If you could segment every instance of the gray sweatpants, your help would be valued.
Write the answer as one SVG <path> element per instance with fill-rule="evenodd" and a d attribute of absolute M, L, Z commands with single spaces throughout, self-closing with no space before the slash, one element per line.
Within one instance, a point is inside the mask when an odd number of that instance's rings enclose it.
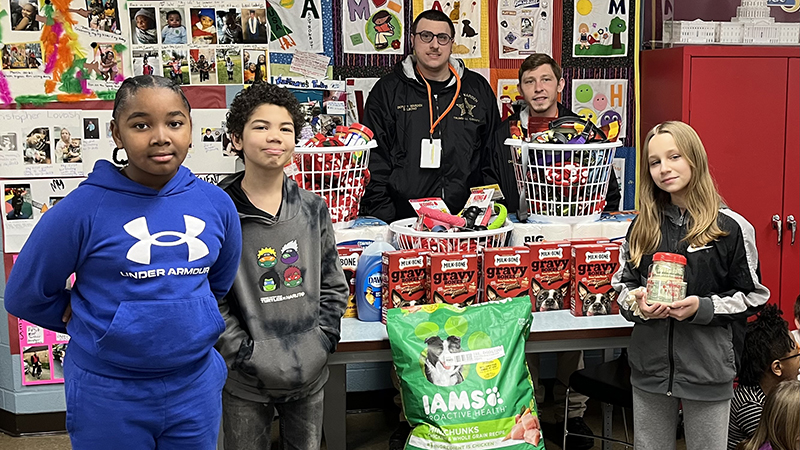
<path fill-rule="evenodd" d="M 633 387 L 634 427 L 634 442 L 636 450 L 674 450 L 676 446 L 676 436 L 679 408 L 682 404 L 684 416 L 684 426 L 687 450 L 726 450 L 729 419 L 730 400 L 706 402 L 682 399 L 661 394 L 652 394 Z"/>

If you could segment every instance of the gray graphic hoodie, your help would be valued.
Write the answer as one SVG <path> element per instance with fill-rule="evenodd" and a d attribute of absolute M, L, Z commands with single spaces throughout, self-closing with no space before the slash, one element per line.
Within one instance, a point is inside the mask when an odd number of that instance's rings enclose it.
<path fill-rule="evenodd" d="M 328 377 L 327 358 L 335 349 L 340 337 L 340 322 L 346 306 L 348 287 L 338 259 L 333 229 L 327 207 L 320 197 L 299 188 L 294 181 L 284 177 L 283 198 L 278 214 L 274 217 L 257 208 L 248 200 L 240 186 L 244 171 L 223 179 L 220 185 L 232 198 L 241 219 L 243 241 L 241 261 L 232 290 L 218 303 L 227 328 L 215 346 L 225 359 L 229 369 L 226 391 L 242 399 L 260 402 L 285 402 L 300 399 L 315 393 L 323 387 Z"/>

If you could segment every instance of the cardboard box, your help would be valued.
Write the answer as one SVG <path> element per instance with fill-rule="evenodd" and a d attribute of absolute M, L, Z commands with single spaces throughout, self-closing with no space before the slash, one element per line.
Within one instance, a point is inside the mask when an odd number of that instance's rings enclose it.
<path fill-rule="evenodd" d="M 607 244 L 588 244 L 572 246 L 572 268 L 573 292 L 571 302 L 571 313 L 576 316 L 586 316 L 618 314 L 617 293 L 611 285 L 611 279 L 619 268 L 619 248 L 617 244 L 611 243 Z"/>
<path fill-rule="evenodd" d="M 427 256 L 428 264 L 429 299 L 434 303 L 446 303 L 464 307 L 478 302 L 478 294 L 480 273 L 477 253 L 431 253 Z"/>
<path fill-rule="evenodd" d="M 533 311 L 550 311 L 570 308 L 571 262 L 572 258 L 570 241 L 544 241 L 529 244 L 530 254 L 531 280 L 531 298 Z"/>
<path fill-rule="evenodd" d="M 402 250 L 383 253 L 382 258 L 382 311 L 381 322 L 386 323 L 387 309 L 425 304 L 429 303 L 428 298 L 427 269 L 427 250 L 416 249 L 414 250 Z"/>
<path fill-rule="evenodd" d="M 528 247 L 519 246 L 515 247 L 487 248 L 483 252 L 482 264 L 483 278 L 482 288 L 483 296 L 482 301 L 491 301 L 503 298 L 519 297 L 529 295 L 530 282 L 529 251 Z"/>
<path fill-rule="evenodd" d="M 359 258 L 364 248 L 357 245 L 351 246 L 338 246 L 337 249 L 341 266 L 343 270 L 350 290 L 349 291 L 347 305 L 343 318 L 357 318 L 357 314 L 355 296 L 355 288 L 356 270 Z"/>

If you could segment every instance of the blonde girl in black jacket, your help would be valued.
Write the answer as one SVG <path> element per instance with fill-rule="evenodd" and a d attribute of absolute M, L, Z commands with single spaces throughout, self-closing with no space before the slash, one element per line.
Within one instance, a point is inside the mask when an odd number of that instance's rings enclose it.
<path fill-rule="evenodd" d="M 679 405 L 683 406 L 687 449 L 725 450 L 726 444 L 732 384 L 736 371 L 736 364 L 743 340 L 745 319 L 767 302 L 770 292 L 761 284 L 754 228 L 741 216 L 724 206 L 709 172 L 707 156 L 699 136 L 691 127 L 681 122 L 663 122 L 648 133 L 641 151 L 640 190 L 640 212 L 629 231 L 621 252 L 621 269 L 614 275 L 613 284 L 620 294 L 621 313 L 634 324 L 629 352 L 634 403 L 635 446 L 637 450 L 674 449 Z M 684 280 L 687 284 L 687 297 L 670 305 L 647 303 L 645 288 L 648 270 L 657 251 L 683 255 L 687 259 Z"/>

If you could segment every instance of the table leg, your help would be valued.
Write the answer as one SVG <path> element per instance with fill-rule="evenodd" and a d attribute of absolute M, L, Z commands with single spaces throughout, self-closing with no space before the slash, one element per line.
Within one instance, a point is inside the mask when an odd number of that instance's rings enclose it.
<path fill-rule="evenodd" d="M 324 388 L 324 405 L 323 432 L 326 444 L 328 450 L 346 450 L 346 364 L 333 364 L 328 366 L 330 373 L 329 378 Z"/>
<path fill-rule="evenodd" d="M 603 424 L 603 436 L 607 438 L 612 438 L 613 436 L 612 424 L 613 412 L 613 405 L 605 403 L 600 404 L 602 408 Z M 614 348 L 608 348 L 603 350 L 603 358 L 605 362 L 613 360 L 614 354 Z M 603 441 L 603 450 L 612 450 L 612 443 L 607 441 Z"/>

